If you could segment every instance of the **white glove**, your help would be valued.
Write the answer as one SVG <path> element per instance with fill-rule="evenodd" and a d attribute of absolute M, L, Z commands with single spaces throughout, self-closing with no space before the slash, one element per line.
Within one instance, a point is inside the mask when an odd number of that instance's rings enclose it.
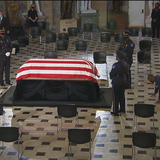
<path fill-rule="evenodd" d="M 4 54 L 8 57 L 10 56 L 10 52 L 6 52 L 8 53 Z"/>

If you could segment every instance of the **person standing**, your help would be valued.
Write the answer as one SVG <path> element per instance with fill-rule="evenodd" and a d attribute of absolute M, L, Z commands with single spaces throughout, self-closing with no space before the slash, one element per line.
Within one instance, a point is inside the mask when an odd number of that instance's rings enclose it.
<path fill-rule="evenodd" d="M 158 76 L 154 76 L 151 74 L 149 75 L 148 76 L 148 80 L 152 83 L 156 82 L 155 83 L 155 89 L 154 94 L 151 95 L 151 97 L 156 97 L 156 95 L 159 91 L 159 97 L 157 101 L 154 103 L 159 104 L 160 104 L 160 76 L 156 75 Z"/>
<path fill-rule="evenodd" d="M 160 20 L 160 16 L 159 3 L 157 3 L 156 2 L 155 7 L 152 11 L 151 15 L 152 21 L 151 22 L 152 34 L 152 38 L 155 38 L 155 29 L 157 32 L 157 38 L 159 38 L 159 34 Z"/>
<path fill-rule="evenodd" d="M 2 86 L 6 85 L 4 83 L 3 77 L 3 73 L 5 69 L 5 78 L 6 84 L 11 85 L 13 84 L 10 81 L 10 55 L 12 51 L 12 47 L 11 42 L 9 39 L 9 37 L 4 33 L 5 32 L 0 30 L 0 85 Z"/>
<path fill-rule="evenodd" d="M 38 21 L 38 16 L 37 12 L 35 8 L 35 6 L 36 5 L 32 4 L 29 11 L 28 12 L 29 23 L 30 33 L 32 31 L 32 27 L 37 27 L 38 26 L 37 19 Z"/>
<path fill-rule="evenodd" d="M 0 10 L 0 30 L 4 30 L 5 32 L 5 34 L 9 34 L 10 33 L 9 30 L 9 25 L 7 20 L 6 17 L 5 18 Z"/>
<path fill-rule="evenodd" d="M 129 83 L 128 89 L 129 88 L 131 88 L 131 71 L 130 69 L 133 62 L 133 58 L 132 56 L 134 51 L 135 45 L 131 39 L 130 40 L 130 36 L 131 32 L 126 30 L 127 31 L 123 32 L 123 36 L 124 40 L 122 42 L 119 47 L 119 50 L 123 51 L 124 53 L 125 51 L 126 57 L 125 56 L 124 60 L 127 64 L 128 75 L 127 79 Z"/>
<path fill-rule="evenodd" d="M 116 60 L 118 60 L 118 62 L 114 63 L 112 67 L 112 69 L 110 73 L 110 79 L 112 79 L 113 96 L 113 112 L 110 113 L 113 114 L 115 115 L 113 116 L 117 116 L 119 115 L 118 112 L 124 112 L 125 114 L 125 90 L 128 86 L 127 77 L 127 63 L 124 61 L 123 60 L 125 57 L 126 56 L 124 52 L 118 50 L 116 53 Z M 119 103 L 120 105 L 120 111 L 119 108 Z"/>

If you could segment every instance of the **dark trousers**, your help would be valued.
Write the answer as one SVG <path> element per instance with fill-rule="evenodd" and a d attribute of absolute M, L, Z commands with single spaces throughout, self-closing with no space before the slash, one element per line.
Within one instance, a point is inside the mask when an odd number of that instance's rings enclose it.
<path fill-rule="evenodd" d="M 0 83 L 4 83 L 3 77 L 3 73 L 5 69 L 5 79 L 6 83 L 9 83 L 10 81 L 10 56 L 8 57 L 3 54 L 4 55 L 0 55 Z"/>
<path fill-rule="evenodd" d="M 120 103 L 120 110 L 123 112 L 125 112 L 125 89 L 127 85 L 127 81 L 126 77 L 120 77 L 116 76 L 118 77 L 114 77 L 112 81 L 113 95 L 113 112 L 116 114 L 118 114 L 119 106 Z"/>
<path fill-rule="evenodd" d="M 153 22 L 153 20 L 151 24 L 152 30 L 152 38 L 156 37 L 155 36 L 155 32 L 157 29 L 157 38 L 159 38 L 159 26 L 160 28 L 159 22 Z"/>
<path fill-rule="evenodd" d="M 132 63 L 127 63 L 127 68 L 128 74 L 127 79 L 129 86 L 127 87 L 131 88 L 131 70 L 130 70 Z"/>

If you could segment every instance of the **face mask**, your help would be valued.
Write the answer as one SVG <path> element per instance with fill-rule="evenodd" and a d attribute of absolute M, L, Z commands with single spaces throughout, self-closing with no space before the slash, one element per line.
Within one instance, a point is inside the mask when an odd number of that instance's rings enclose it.
<path fill-rule="evenodd" d="M 160 8 L 156 6 L 155 8 L 157 9 Z"/>
<path fill-rule="evenodd" d="M 0 15 L 0 19 L 2 16 L 3 15 Z"/>
<path fill-rule="evenodd" d="M 127 40 L 129 38 L 127 37 L 123 37 L 124 40 Z"/>
<path fill-rule="evenodd" d="M 34 9 L 34 7 L 31 8 Z"/>

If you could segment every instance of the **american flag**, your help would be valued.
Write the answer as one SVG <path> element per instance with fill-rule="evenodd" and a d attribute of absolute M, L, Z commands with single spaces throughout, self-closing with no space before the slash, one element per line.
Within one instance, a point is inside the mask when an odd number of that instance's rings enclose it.
<path fill-rule="evenodd" d="M 29 60 L 21 66 L 18 72 L 16 77 L 16 81 L 21 79 L 34 78 L 53 78 L 68 79 L 72 80 L 76 79 L 83 80 L 90 80 L 94 82 L 97 82 L 97 77 L 101 77 L 100 76 L 96 67 L 95 64 L 88 60 L 82 59 L 60 58 L 56 58 L 58 59 L 31 59 Z"/>

